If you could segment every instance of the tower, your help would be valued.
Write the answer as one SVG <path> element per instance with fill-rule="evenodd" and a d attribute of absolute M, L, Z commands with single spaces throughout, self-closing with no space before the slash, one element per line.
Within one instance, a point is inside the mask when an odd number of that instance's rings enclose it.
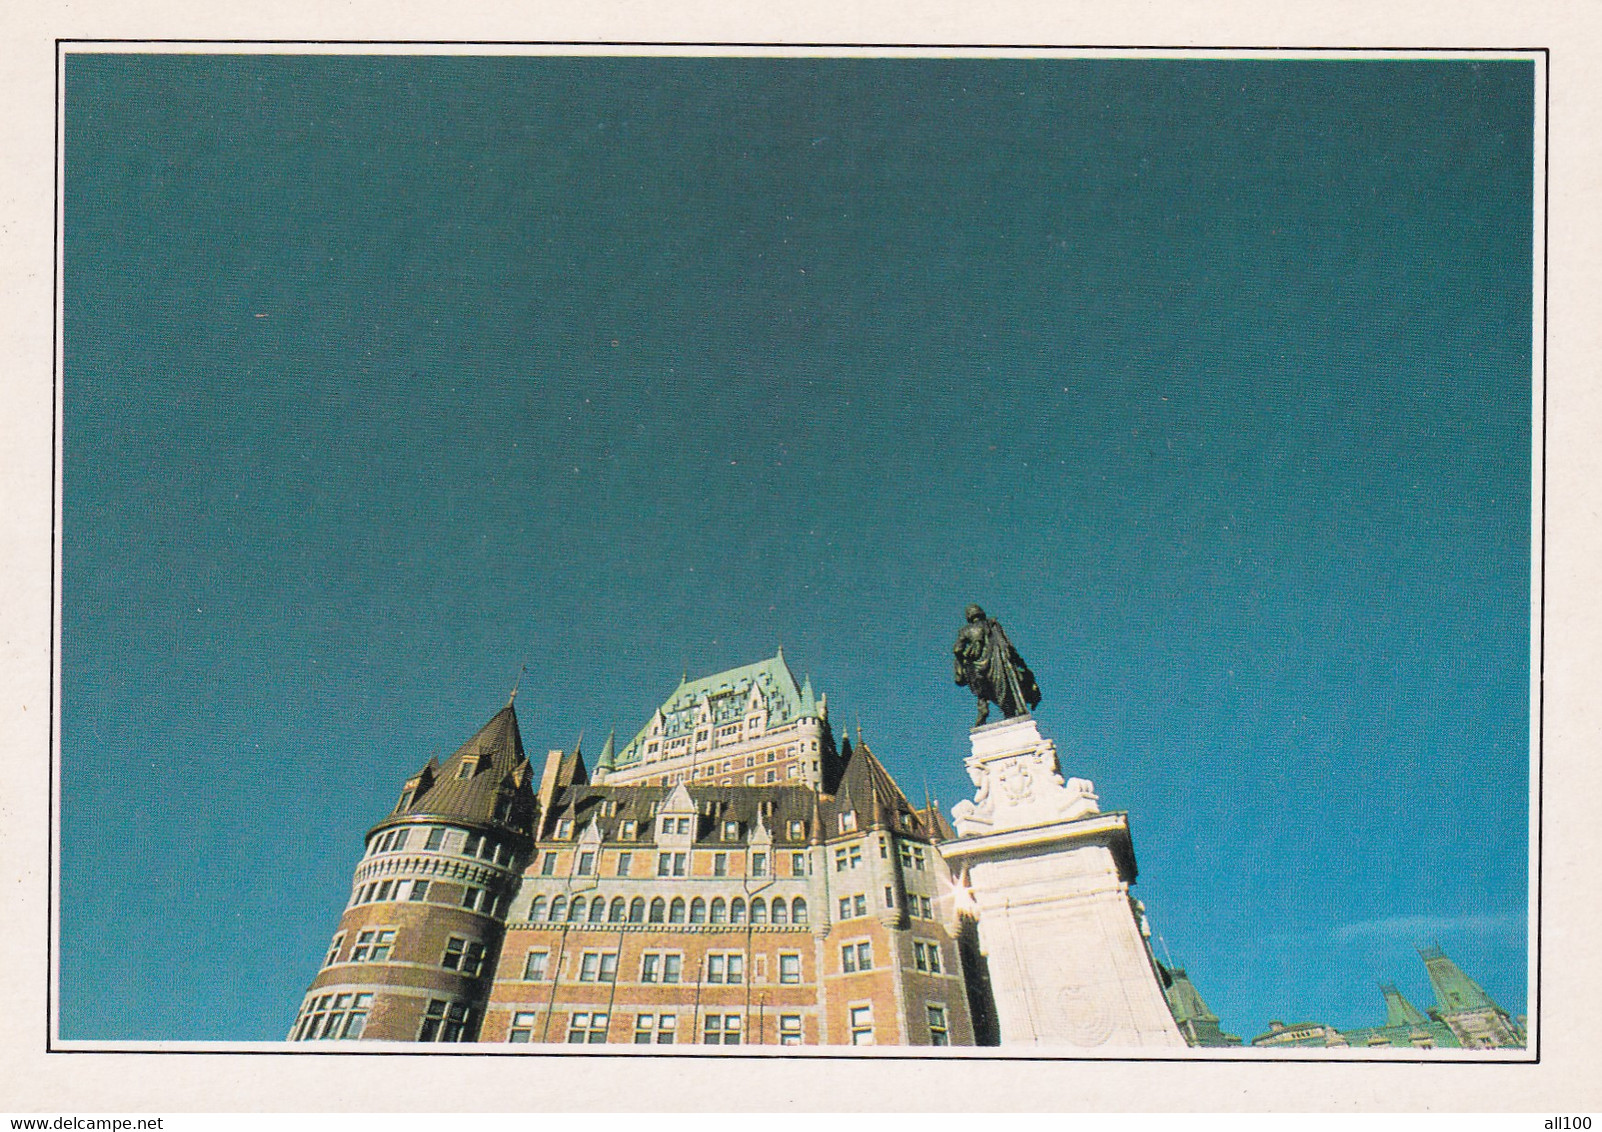
<path fill-rule="evenodd" d="M 1464 1048 L 1523 1047 L 1526 1040 L 1524 1029 L 1497 1004 L 1437 946 L 1419 949 L 1438 1002 L 1432 1013 L 1448 1026 Z"/>
<path fill-rule="evenodd" d="M 355 1039 L 402 1041 L 468 1041 L 476 1038 L 504 928 L 505 916 L 531 845 L 535 801 L 514 707 L 510 702 L 441 765 L 433 758 L 406 781 L 394 809 L 370 829 L 353 880 L 351 895 L 321 967 L 304 1000 L 288 1040 Z"/>

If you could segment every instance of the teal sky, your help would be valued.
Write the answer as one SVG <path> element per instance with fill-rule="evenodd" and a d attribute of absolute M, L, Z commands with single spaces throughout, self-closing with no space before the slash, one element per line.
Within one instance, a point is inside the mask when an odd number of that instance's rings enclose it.
<path fill-rule="evenodd" d="M 1433 1006 L 1415 946 L 1438 941 L 1510 1011 L 1526 1009 L 1530 661 L 1532 64 L 1520 61 L 770 60 L 69 55 L 66 63 L 64 472 L 61 688 L 61 1034 L 72 1039 L 281 1039 L 337 921 L 363 834 L 417 764 L 455 748 L 497 710 L 526 661 L 518 705 L 530 751 L 634 732 L 679 679 L 769 656 L 778 643 L 915 796 L 959 800 L 972 698 L 950 682 L 949 647 L 970 600 L 1002 619 L 1045 691 L 1038 717 L 1069 773 L 1094 779 L 1105 808 L 1129 810 L 1152 924 L 1230 1031 L 1251 1038 L 1275 1019 L 1363 1026 L 1384 1017 L 1377 981 Z"/>

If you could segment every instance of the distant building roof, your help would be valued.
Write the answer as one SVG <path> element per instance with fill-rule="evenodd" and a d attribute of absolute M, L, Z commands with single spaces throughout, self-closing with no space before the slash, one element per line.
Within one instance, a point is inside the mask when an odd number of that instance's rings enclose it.
<path fill-rule="evenodd" d="M 683 679 L 647 722 L 615 758 L 614 767 L 629 767 L 642 760 L 646 738 L 656 720 L 661 719 L 660 736 L 664 741 L 692 734 L 703 719 L 700 708 L 705 707 L 705 720 L 713 727 L 745 718 L 753 688 L 764 705 L 768 731 L 802 718 L 817 717 L 821 709 L 812 691 L 810 679 L 799 685 L 787 664 L 781 647 L 775 656 L 693 680 Z"/>

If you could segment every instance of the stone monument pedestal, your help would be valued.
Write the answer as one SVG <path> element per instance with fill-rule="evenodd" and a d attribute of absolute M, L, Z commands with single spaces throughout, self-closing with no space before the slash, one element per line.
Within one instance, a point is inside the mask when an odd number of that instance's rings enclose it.
<path fill-rule="evenodd" d="M 1186 1048 L 1167 1004 L 1128 891 L 1135 878 L 1135 863 L 1126 814 L 1100 812 L 1092 782 L 1060 776 L 1054 745 L 1041 736 L 1034 720 L 1026 716 L 974 728 L 966 768 L 977 789 L 975 800 L 959 803 L 953 811 L 958 838 L 939 847 L 954 873 L 964 879 L 977 913 L 979 945 L 987 960 L 1001 1043 L 1112 1053 L 1125 1049 Z"/>

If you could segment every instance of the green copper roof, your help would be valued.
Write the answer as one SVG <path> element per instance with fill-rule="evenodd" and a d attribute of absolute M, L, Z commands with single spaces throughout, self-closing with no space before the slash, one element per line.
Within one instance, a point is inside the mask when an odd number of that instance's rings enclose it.
<path fill-rule="evenodd" d="M 1483 989 L 1437 947 L 1419 949 L 1437 999 L 1438 1010 L 1443 1015 L 1472 1010 L 1490 1009 L 1500 1010 Z"/>
<path fill-rule="evenodd" d="M 782 726 L 801 718 L 816 717 L 819 712 L 809 684 L 804 688 L 798 685 L 784 658 L 782 648 L 773 657 L 693 680 L 684 678 L 658 710 L 663 723 L 661 736 L 664 741 L 694 732 L 698 708 L 705 703 L 713 727 L 744 718 L 751 690 L 754 686 L 765 703 L 769 729 Z M 628 767 L 640 761 L 651 722 L 646 723 L 624 749 L 616 754 L 615 767 Z"/>
<path fill-rule="evenodd" d="M 1386 1027 L 1424 1025 L 1429 1020 L 1401 994 L 1397 987 L 1391 984 L 1382 984 L 1381 989 L 1386 1005 Z"/>

